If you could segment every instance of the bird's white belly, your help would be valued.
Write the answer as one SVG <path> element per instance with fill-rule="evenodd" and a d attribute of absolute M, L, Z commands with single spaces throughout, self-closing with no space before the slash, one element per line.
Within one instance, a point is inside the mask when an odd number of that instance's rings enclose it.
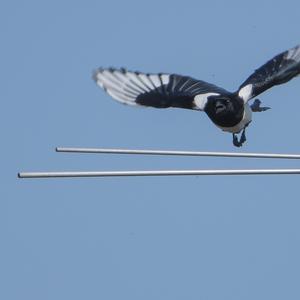
<path fill-rule="evenodd" d="M 238 133 L 242 130 L 251 122 L 252 118 L 252 111 L 247 102 L 244 106 L 244 113 L 243 118 L 239 123 L 232 127 L 227 127 L 217 126 L 224 131 L 234 133 Z"/>

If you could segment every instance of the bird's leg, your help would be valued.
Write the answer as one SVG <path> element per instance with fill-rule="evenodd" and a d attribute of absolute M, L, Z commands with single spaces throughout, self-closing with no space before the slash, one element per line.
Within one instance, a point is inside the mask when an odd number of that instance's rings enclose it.
<path fill-rule="evenodd" d="M 238 140 L 237 134 L 233 133 L 232 136 L 233 134 L 233 145 L 237 147 L 241 147 L 242 145 Z"/>
<path fill-rule="evenodd" d="M 242 132 L 240 139 L 241 146 L 244 142 L 246 142 L 246 137 L 245 130 L 246 132 L 246 127 L 245 127 Z"/>
<path fill-rule="evenodd" d="M 254 112 L 260 112 L 265 111 L 270 109 L 270 107 L 262 107 L 261 105 L 261 101 L 259 99 L 255 99 L 251 106 L 250 107 L 253 113 Z"/>
<path fill-rule="evenodd" d="M 240 140 L 238 140 L 238 138 L 237 134 L 233 133 L 233 142 L 234 146 L 239 147 L 241 147 L 242 146 L 245 141 L 246 143 L 246 136 L 245 132 L 246 128 L 244 128 L 241 135 Z"/>

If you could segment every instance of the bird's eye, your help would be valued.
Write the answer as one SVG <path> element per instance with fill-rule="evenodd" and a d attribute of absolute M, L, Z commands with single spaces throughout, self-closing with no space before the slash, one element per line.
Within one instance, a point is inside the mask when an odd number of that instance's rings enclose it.
<path fill-rule="evenodd" d="M 220 99 L 219 102 L 220 103 L 223 105 L 227 106 L 229 104 L 229 100 L 227 99 Z"/>

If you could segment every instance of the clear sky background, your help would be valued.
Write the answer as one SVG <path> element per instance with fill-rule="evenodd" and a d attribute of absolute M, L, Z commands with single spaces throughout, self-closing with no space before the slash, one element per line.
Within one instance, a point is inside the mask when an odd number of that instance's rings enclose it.
<path fill-rule="evenodd" d="M 131 108 L 115 102 L 95 85 L 91 78 L 92 71 L 99 66 L 114 66 L 149 72 L 175 72 L 211 82 L 233 91 L 258 67 L 277 54 L 300 43 L 299 1 L 212 1 L 103 1 L 2 1 L 0 5 L 1 159 L 0 186 L 0 299 L 107 299 L 173 299 L 300 299 L 300 221 L 299 176 L 131 178 L 21 180 L 16 177 L 18 171 L 102 170 L 200 168 L 300 167 L 297 161 L 272 161 L 236 159 L 144 157 L 61 154 L 53 152 L 56 146 L 108 147 L 219 151 L 238 151 L 232 146 L 231 135 L 218 130 L 203 113 L 177 109 L 162 110 Z M 273 109 L 256 115 L 247 132 L 248 141 L 241 151 L 299 153 L 300 80 L 296 80 L 267 92 L 259 98 Z"/>

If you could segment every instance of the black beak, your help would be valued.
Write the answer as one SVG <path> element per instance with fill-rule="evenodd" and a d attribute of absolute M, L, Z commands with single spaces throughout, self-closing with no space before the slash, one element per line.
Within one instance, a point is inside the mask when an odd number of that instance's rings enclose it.
<path fill-rule="evenodd" d="M 226 106 L 224 104 L 218 103 L 216 105 L 216 112 L 217 114 L 225 110 L 226 108 Z"/>

